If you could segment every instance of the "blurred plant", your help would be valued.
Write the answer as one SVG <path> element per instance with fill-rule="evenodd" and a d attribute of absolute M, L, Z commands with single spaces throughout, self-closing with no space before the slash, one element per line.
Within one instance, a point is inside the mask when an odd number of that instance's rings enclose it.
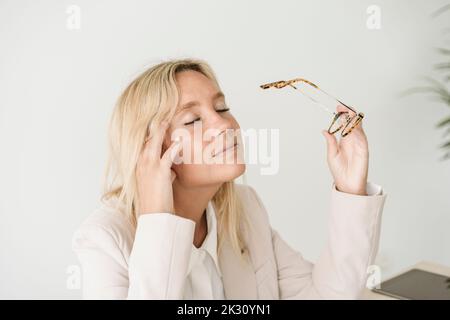
<path fill-rule="evenodd" d="M 438 63 L 433 66 L 433 69 L 439 73 L 441 73 L 443 78 L 439 81 L 430 77 L 424 77 L 424 81 L 428 84 L 425 86 L 419 87 L 408 90 L 409 93 L 419 93 L 419 92 L 432 94 L 433 98 L 441 102 L 450 108 L 450 91 L 448 85 L 450 81 L 450 48 L 441 47 L 436 49 L 438 53 L 444 57 L 444 61 Z M 450 115 L 435 124 L 437 129 L 445 129 L 443 136 L 445 142 L 439 147 L 444 150 L 444 154 L 441 160 L 450 159 L 450 139 L 446 137 L 450 136 Z M 447 4 L 434 12 L 431 16 L 435 18 L 445 13 L 450 10 L 450 4 Z M 449 32 L 450 30 L 446 30 L 444 31 Z"/>

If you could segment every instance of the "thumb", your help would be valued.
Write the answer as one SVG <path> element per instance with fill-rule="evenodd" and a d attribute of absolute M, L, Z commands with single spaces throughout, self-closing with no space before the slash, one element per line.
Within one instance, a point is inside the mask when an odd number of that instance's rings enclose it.
<path fill-rule="evenodd" d="M 178 154 L 181 150 L 182 143 L 178 138 L 176 141 L 171 144 L 165 152 L 161 159 L 161 162 L 170 167 L 173 163 L 178 164 L 182 161 Z"/>
<path fill-rule="evenodd" d="M 176 174 L 174 170 L 172 168 L 171 171 L 171 182 L 173 183 L 176 178 Z"/>
<path fill-rule="evenodd" d="M 332 134 L 328 133 L 328 131 L 324 130 L 323 129 L 322 133 L 325 138 L 326 138 L 327 148 L 328 157 L 335 157 L 338 152 L 338 146 L 336 137 Z"/>

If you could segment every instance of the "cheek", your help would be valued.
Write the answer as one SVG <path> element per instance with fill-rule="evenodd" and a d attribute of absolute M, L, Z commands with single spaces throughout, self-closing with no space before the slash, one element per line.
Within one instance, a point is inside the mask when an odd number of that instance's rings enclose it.
<path fill-rule="evenodd" d="M 245 170 L 245 165 L 240 162 L 242 164 L 237 164 L 231 165 L 204 163 L 205 158 L 209 154 L 211 157 L 214 152 L 214 148 L 211 140 L 203 139 L 202 134 L 196 136 L 193 131 L 189 131 L 186 135 L 186 131 L 182 138 L 183 143 L 182 150 L 180 154 L 184 162 L 179 164 L 173 164 L 172 168 L 176 171 L 178 181 L 183 185 L 188 186 L 193 186 L 206 185 L 211 183 L 231 181 L 233 179 L 241 175 Z M 240 129 L 238 122 L 231 116 L 230 120 L 231 128 L 236 129 Z M 200 162 L 197 161 L 201 158 Z"/>
<path fill-rule="evenodd" d="M 189 154 L 192 154 L 193 148 L 194 143 L 192 143 L 194 135 L 190 130 L 184 127 L 178 127 L 173 129 L 170 133 L 167 133 L 164 142 L 164 146 L 168 147 L 178 139 L 181 141 L 182 145 L 180 149 L 179 155 L 182 156 L 189 156 Z"/>
<path fill-rule="evenodd" d="M 180 164 L 178 165 L 174 165 L 174 170 L 177 176 L 176 180 L 177 179 L 180 184 L 186 187 L 195 187 L 209 184 L 213 180 L 211 174 L 211 170 L 210 166 L 199 164 Z"/>
<path fill-rule="evenodd" d="M 234 116 L 230 114 L 229 116 L 230 118 L 229 117 L 231 124 L 232 122 L 232 128 L 237 129 L 241 128 L 240 127 L 239 123 L 238 122 Z"/>
<path fill-rule="evenodd" d="M 186 139 L 182 149 L 187 151 L 185 159 L 186 159 L 188 164 L 192 164 L 193 163 L 198 164 L 202 164 L 208 159 L 208 155 L 212 155 L 212 147 L 211 140 L 213 139 L 207 140 L 209 139 L 203 139 L 203 134 L 199 134 L 195 137 L 193 134 Z"/>

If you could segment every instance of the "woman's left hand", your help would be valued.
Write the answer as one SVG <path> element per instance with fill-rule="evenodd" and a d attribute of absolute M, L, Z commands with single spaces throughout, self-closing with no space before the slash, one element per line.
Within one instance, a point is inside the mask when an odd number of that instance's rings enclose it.
<path fill-rule="evenodd" d="M 335 135 L 329 134 L 327 130 L 323 130 L 322 133 L 325 137 L 327 142 L 327 162 L 335 183 L 337 190 L 342 192 L 359 195 L 367 195 L 366 190 L 368 171 L 368 163 L 369 155 L 367 138 L 362 127 L 362 120 L 349 134 L 338 142 Z M 348 109 L 342 106 L 338 106 L 336 111 L 348 111 Z M 350 116 L 354 116 L 354 112 L 351 112 Z M 335 134 L 340 134 L 340 130 L 339 132 Z"/>

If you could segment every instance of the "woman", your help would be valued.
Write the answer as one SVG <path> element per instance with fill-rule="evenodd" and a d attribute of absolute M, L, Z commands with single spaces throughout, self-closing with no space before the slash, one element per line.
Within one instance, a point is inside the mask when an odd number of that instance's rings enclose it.
<path fill-rule="evenodd" d="M 205 62 L 187 59 L 161 63 L 146 71 L 132 82 L 122 94 L 113 113 L 110 130 L 110 157 L 107 183 L 102 207 L 94 212 L 73 235 L 73 247 L 81 263 L 83 271 L 83 294 L 85 298 L 142 299 L 295 299 L 312 298 L 349 299 L 358 298 L 365 286 L 367 271 L 377 253 L 381 215 L 386 196 L 382 194 L 381 187 L 368 183 L 368 143 L 361 124 L 350 135 L 338 142 L 334 136 L 325 131 L 328 163 L 333 179 L 328 244 L 315 265 L 289 246 L 270 225 L 268 215 L 261 200 L 251 187 L 236 184 L 232 181 L 244 173 L 245 165 L 242 161 L 242 146 L 238 123 L 229 110 L 212 70 Z M 202 154 L 200 162 L 190 161 L 195 154 Z M 200 128 L 202 135 L 194 134 Z M 211 136 L 205 139 L 206 131 Z"/>

